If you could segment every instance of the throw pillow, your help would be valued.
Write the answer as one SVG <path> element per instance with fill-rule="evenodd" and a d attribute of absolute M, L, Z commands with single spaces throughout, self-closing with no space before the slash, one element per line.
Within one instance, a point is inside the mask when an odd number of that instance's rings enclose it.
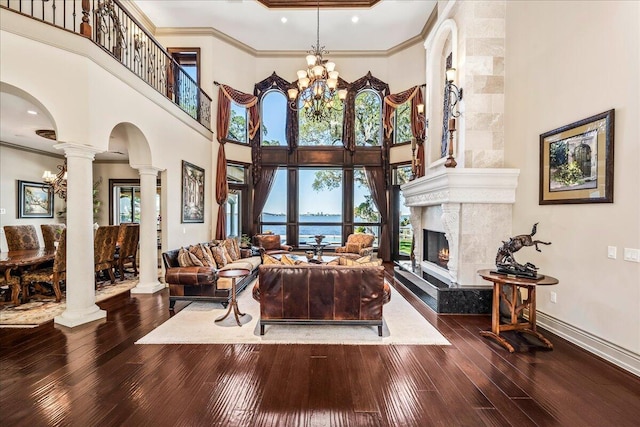
<path fill-rule="evenodd" d="M 294 260 L 283 254 L 280 260 L 283 265 L 296 265 Z"/>
<path fill-rule="evenodd" d="M 355 262 L 359 263 L 370 262 L 371 260 L 371 256 L 369 255 L 361 257 L 355 260 L 357 261 Z"/>
<path fill-rule="evenodd" d="M 339 265 L 348 266 L 377 266 L 382 265 L 382 259 L 377 259 L 372 261 L 358 262 L 358 260 L 354 260 L 346 257 L 340 257 L 339 260 Z"/>
<path fill-rule="evenodd" d="M 210 245 L 207 243 L 206 243 L 202 245 L 204 249 L 212 263 L 211 267 L 217 268 L 217 265 L 214 257 L 211 251 Z"/>
<path fill-rule="evenodd" d="M 265 253 L 262 258 L 263 264 L 267 265 L 272 264 L 279 265 L 283 265 L 283 263 L 279 260 Z"/>
<path fill-rule="evenodd" d="M 236 261 L 240 258 L 239 251 L 235 248 L 237 248 L 237 242 L 232 238 L 228 238 L 224 240 L 223 244 L 224 246 L 227 250 L 229 254 L 232 261 Z"/>
<path fill-rule="evenodd" d="M 326 265 L 340 265 L 339 262 L 339 258 L 337 258 L 328 262 L 327 263 Z"/>
<path fill-rule="evenodd" d="M 181 247 L 178 254 L 178 263 L 180 267 L 203 266 L 202 262 L 193 254 L 188 250 L 183 247 Z"/>
<path fill-rule="evenodd" d="M 216 267 L 215 261 L 211 257 L 204 248 L 202 244 L 196 244 L 198 245 L 193 245 L 189 248 L 189 252 L 194 255 L 195 255 L 197 259 L 201 262 L 203 266 L 212 267 Z"/>
<path fill-rule="evenodd" d="M 224 267 L 228 262 L 225 249 L 224 246 L 219 245 L 215 245 L 215 246 L 210 245 L 210 249 L 218 268 Z"/>
<path fill-rule="evenodd" d="M 346 252 L 353 253 L 359 253 L 360 249 L 364 248 L 363 244 L 359 243 L 347 243 L 346 246 Z"/>

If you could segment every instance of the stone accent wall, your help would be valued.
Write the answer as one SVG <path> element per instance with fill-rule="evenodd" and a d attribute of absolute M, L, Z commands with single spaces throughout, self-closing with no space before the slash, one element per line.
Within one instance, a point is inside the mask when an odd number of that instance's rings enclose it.
<path fill-rule="evenodd" d="M 489 168 L 502 167 L 504 163 L 504 89 L 505 23 L 506 1 L 465 1 L 457 3 L 453 18 L 457 22 L 459 31 L 458 48 L 458 81 L 463 89 L 464 109 L 463 115 L 464 137 L 464 167 L 475 168 Z"/>

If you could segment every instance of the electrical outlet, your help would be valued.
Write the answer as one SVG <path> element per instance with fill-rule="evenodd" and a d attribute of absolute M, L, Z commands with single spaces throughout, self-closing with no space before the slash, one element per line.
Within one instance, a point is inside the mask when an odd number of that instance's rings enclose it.
<path fill-rule="evenodd" d="M 624 248 L 624 260 L 627 261 L 635 262 L 640 263 L 640 249 L 628 248 Z"/>
<path fill-rule="evenodd" d="M 616 259 L 617 257 L 617 247 L 613 246 L 608 246 L 607 254 L 609 259 Z"/>
<path fill-rule="evenodd" d="M 550 299 L 551 303 L 557 303 L 557 296 L 556 292 L 551 291 L 550 294 Z"/>
<path fill-rule="evenodd" d="M 0 208 L 0 215 L 2 215 L 6 214 L 6 209 L 4 208 Z"/>

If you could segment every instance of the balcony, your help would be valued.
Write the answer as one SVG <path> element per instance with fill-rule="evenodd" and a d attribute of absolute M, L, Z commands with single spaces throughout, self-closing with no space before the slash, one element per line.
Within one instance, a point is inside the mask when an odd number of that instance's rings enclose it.
<path fill-rule="evenodd" d="M 211 131 L 211 99 L 173 58 L 125 8 L 119 0 L 76 0 L 72 1 L 40 0 L 2 0 L 0 7 L 43 22 L 90 39 L 108 54 L 206 128 Z"/>

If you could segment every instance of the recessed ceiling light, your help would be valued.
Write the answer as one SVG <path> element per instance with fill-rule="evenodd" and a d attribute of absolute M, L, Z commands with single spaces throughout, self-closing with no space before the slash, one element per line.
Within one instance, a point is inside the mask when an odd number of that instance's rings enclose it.
<path fill-rule="evenodd" d="M 283 24 L 287 22 L 287 18 L 286 17 L 283 17 L 282 16 L 281 21 Z"/>
<path fill-rule="evenodd" d="M 354 15 L 351 19 L 351 20 L 353 23 L 357 23 L 359 21 L 359 17 Z"/>
<path fill-rule="evenodd" d="M 36 115 L 38 114 L 37 111 L 33 110 L 27 110 L 27 113 L 32 115 Z"/>

